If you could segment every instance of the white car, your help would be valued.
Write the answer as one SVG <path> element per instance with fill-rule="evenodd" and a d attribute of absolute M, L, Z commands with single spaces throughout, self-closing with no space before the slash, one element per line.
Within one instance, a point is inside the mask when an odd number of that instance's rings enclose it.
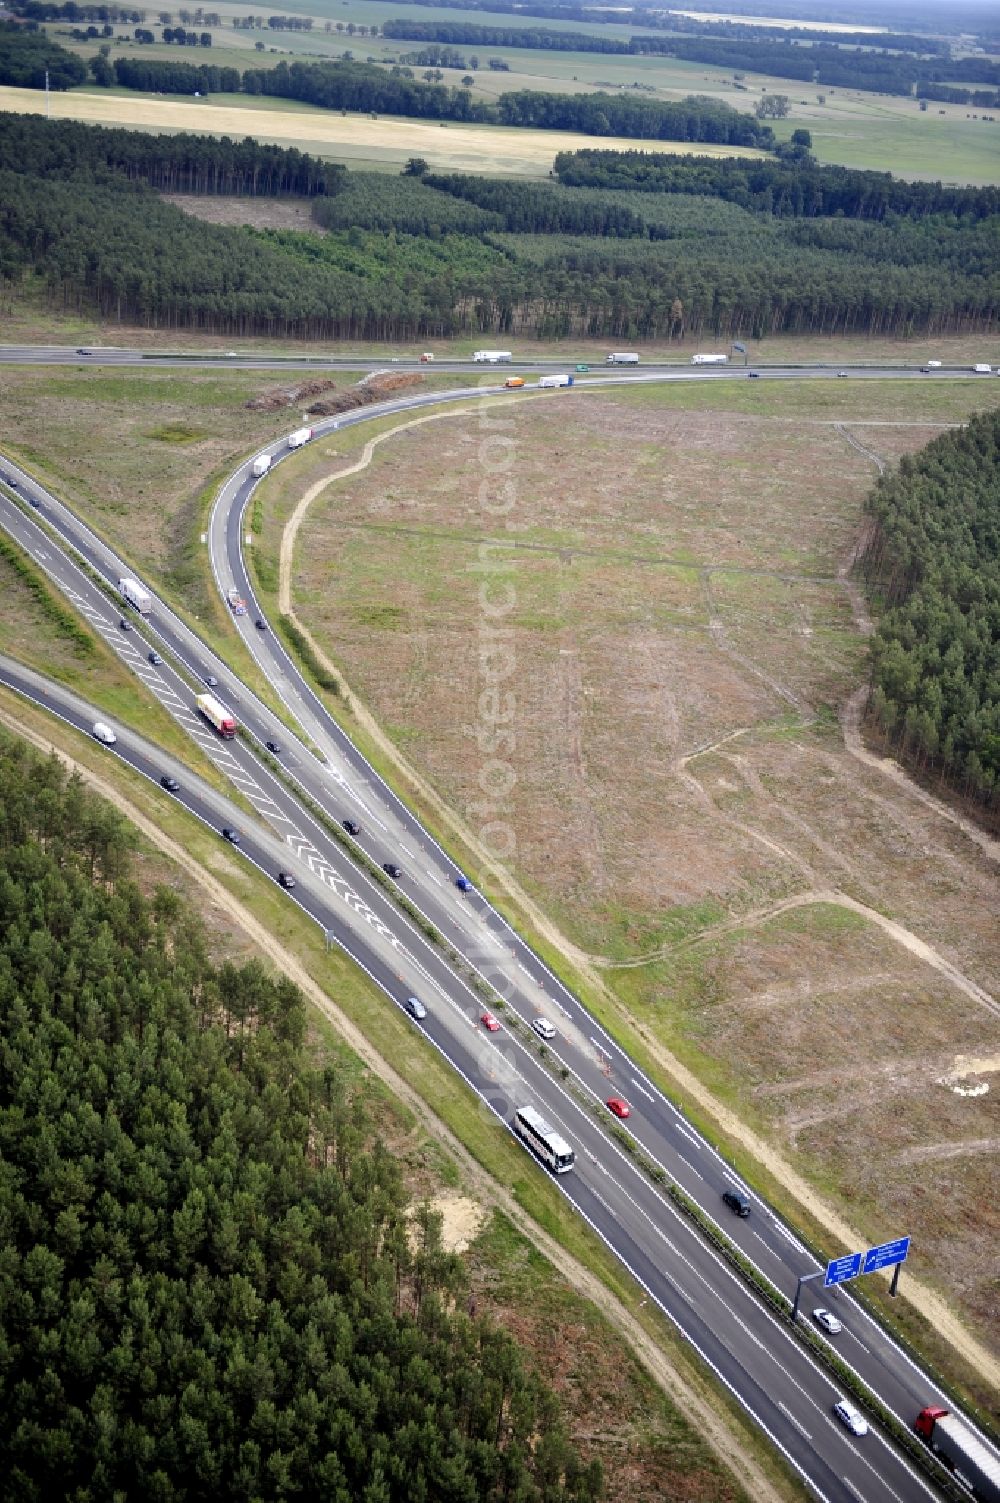
<path fill-rule="evenodd" d="M 550 1040 L 555 1037 L 556 1031 L 552 1023 L 543 1017 L 536 1017 L 532 1022 L 532 1027 L 538 1036 L 545 1040 Z"/>
<path fill-rule="evenodd" d="M 840 1399 L 833 1405 L 833 1411 L 844 1426 L 853 1434 L 857 1436 L 862 1436 L 868 1433 L 869 1426 L 859 1409 L 846 1399 Z"/>
<path fill-rule="evenodd" d="M 832 1312 L 824 1308 L 813 1309 L 812 1318 L 827 1334 L 834 1335 L 841 1333 L 843 1329 L 843 1324 Z"/>
<path fill-rule="evenodd" d="M 426 1018 L 427 1013 L 424 1005 L 419 999 L 414 996 L 410 996 L 406 1000 L 405 1006 L 410 1015 L 416 1020 L 420 1021 Z"/>
<path fill-rule="evenodd" d="M 99 721 L 93 724 L 92 732 L 94 736 L 98 741 L 107 746 L 115 745 L 117 741 L 117 736 L 111 727 L 105 723 Z"/>

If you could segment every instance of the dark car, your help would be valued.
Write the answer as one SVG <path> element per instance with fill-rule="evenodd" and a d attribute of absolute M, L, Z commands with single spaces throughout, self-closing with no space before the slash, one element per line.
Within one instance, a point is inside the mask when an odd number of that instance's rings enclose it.
<path fill-rule="evenodd" d="M 40 509 L 41 505 L 39 498 L 31 494 L 28 499 L 31 506 L 37 509 Z"/>
<path fill-rule="evenodd" d="M 179 790 L 180 784 L 173 776 L 165 775 L 160 778 L 161 785 L 164 789 L 170 792 L 175 792 Z"/>
<path fill-rule="evenodd" d="M 722 1198 L 724 1202 L 734 1213 L 742 1218 L 750 1216 L 750 1204 L 747 1198 L 740 1192 L 730 1189 L 723 1192 Z"/>
<path fill-rule="evenodd" d="M 255 625 L 258 630 L 263 631 L 267 631 L 267 623 L 261 618 L 256 618 Z"/>
<path fill-rule="evenodd" d="M 293 889 L 296 885 L 294 876 L 290 873 L 283 871 L 278 873 L 278 882 L 284 889 L 289 890 Z"/>
<path fill-rule="evenodd" d="M 458 890 L 462 892 L 469 892 L 473 890 L 473 884 L 466 876 L 460 876 L 455 879 L 455 885 Z"/>
<path fill-rule="evenodd" d="M 758 379 L 760 374 L 759 372 L 755 371 L 748 371 L 748 379 Z"/>
<path fill-rule="evenodd" d="M 282 750 L 281 746 L 277 743 L 269 739 L 265 744 L 267 750 L 276 756 L 280 755 Z"/>
<path fill-rule="evenodd" d="M 222 831 L 223 837 L 234 846 L 238 846 L 241 842 L 241 836 L 239 831 L 230 827 L 224 827 Z"/>
<path fill-rule="evenodd" d="M 76 351 L 77 354 L 83 356 L 88 356 L 92 353 L 89 349 L 78 347 Z"/>
<path fill-rule="evenodd" d="M 383 871 L 392 878 L 397 880 L 402 877 L 402 870 L 398 865 L 388 862 L 383 864 Z"/>
<path fill-rule="evenodd" d="M 131 625 L 123 616 L 119 621 L 119 628 L 124 631 L 128 631 L 131 629 Z"/>
<path fill-rule="evenodd" d="M 352 819 L 345 819 L 343 822 L 343 827 L 347 833 L 355 837 L 361 835 L 361 828 L 359 824 Z"/>
<path fill-rule="evenodd" d="M 161 665 L 163 660 L 159 653 L 152 649 L 148 654 L 148 660 L 152 665 L 157 666 Z"/>

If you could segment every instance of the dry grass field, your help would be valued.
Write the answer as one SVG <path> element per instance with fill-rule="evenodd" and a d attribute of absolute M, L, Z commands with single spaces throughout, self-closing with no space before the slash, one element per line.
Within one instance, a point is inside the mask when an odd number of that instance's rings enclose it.
<path fill-rule="evenodd" d="M 616 137 L 594 137 L 566 132 L 482 126 L 387 117 L 377 118 L 301 106 L 260 109 L 227 101 L 174 99 L 70 92 L 53 97 L 52 118 L 74 119 L 89 123 L 165 132 L 196 131 L 239 138 L 248 136 L 340 161 L 401 167 L 411 156 L 420 155 L 435 169 L 509 175 L 546 176 L 558 151 L 592 148 L 629 150 L 636 142 Z M 34 114 L 45 114 L 45 94 L 32 90 L 0 86 L 0 110 Z M 756 157 L 762 155 L 748 148 L 700 147 L 701 155 Z M 685 151 L 684 143 L 658 143 L 658 149 Z"/>
<path fill-rule="evenodd" d="M 948 819 L 851 750 L 838 719 L 862 677 L 865 627 L 845 583 L 876 454 L 891 462 L 985 403 L 1000 404 L 997 386 L 944 381 L 933 386 L 746 386 L 577 394 L 510 402 L 504 427 L 461 416 L 417 428 L 377 449 L 371 467 L 317 499 L 300 535 L 294 578 L 295 607 L 406 754 L 477 832 L 484 819 L 480 776 L 499 726 L 480 658 L 499 620 L 513 671 L 502 683 L 513 787 L 501 815 L 516 831 L 515 875 L 597 965 L 637 1019 L 771 1139 L 874 1239 L 904 1228 L 914 1236 L 913 1269 L 948 1295 L 987 1343 L 1000 1344 L 994 1253 L 1000 1226 L 993 1188 L 1000 1140 L 1000 956 L 996 861 Z M 483 601 L 506 605 L 492 622 Z"/>

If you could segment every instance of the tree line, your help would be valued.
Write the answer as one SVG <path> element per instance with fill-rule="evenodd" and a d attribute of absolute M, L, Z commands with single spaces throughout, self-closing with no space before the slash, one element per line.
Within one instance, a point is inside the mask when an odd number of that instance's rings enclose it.
<path fill-rule="evenodd" d="M 242 141 L 183 132 L 159 136 L 125 128 L 96 126 L 65 120 L 54 122 L 30 116 L 0 113 L 0 169 L 33 179 L 88 179 L 108 183 L 120 177 L 124 185 L 147 184 L 160 191 L 235 195 L 321 195 L 332 191 L 348 175 L 345 168 L 291 148 L 280 148 L 248 136 Z"/>
<path fill-rule="evenodd" d="M 583 1463 L 568 1442 L 556 1399 L 504 1331 L 467 1314 L 463 1267 L 442 1245 L 440 1216 L 408 1198 L 398 1162 L 376 1132 L 359 1091 L 336 1066 L 317 1068 L 305 1048 L 306 1012 L 296 987 L 257 962 L 216 964 L 198 914 L 170 888 L 145 896 L 130 873 L 130 830 L 118 815 L 61 768 L 5 735 L 0 743 L 0 1198 L 4 1242 L 0 1265 L 0 1431 L 6 1496 L 33 1503 L 59 1498 L 181 1500 L 322 1498 L 332 1503 L 502 1503 L 591 1503 L 602 1495 L 601 1466 Z"/>
<path fill-rule="evenodd" d="M 985 807 L 993 824 L 1000 815 L 1000 413 L 974 415 L 965 428 L 941 435 L 916 456 L 904 456 L 896 470 L 880 480 L 866 503 L 872 526 L 858 568 L 880 617 L 871 648 L 872 690 L 869 709 L 872 722 L 900 756 Z"/>
<path fill-rule="evenodd" d="M 448 45 L 501 46 L 539 50 L 579 51 L 627 55 L 631 49 L 626 41 L 594 34 L 512 25 L 508 27 L 459 22 L 424 22 L 405 19 L 390 19 L 382 24 L 382 34 L 384 38 L 436 42 Z"/>
<path fill-rule="evenodd" d="M 61 91 L 69 89 L 83 83 L 87 77 L 86 67 L 80 58 L 52 41 L 42 32 L 21 27 L 17 23 L 0 21 L 0 84 L 25 88 L 44 89 L 48 72 L 50 88 Z"/>
<path fill-rule="evenodd" d="M 775 144 L 771 127 L 713 98 L 694 97 L 675 103 L 597 93 L 572 95 L 528 90 L 501 94 L 495 103 L 475 99 L 468 89 L 418 81 L 396 68 L 391 73 L 374 65 L 338 62 L 310 63 L 281 61 L 272 69 L 223 70 L 228 92 L 288 98 L 330 109 L 346 111 L 575 131 L 589 134 L 755 146 L 766 149 Z M 173 92 L 205 92 L 200 81 L 209 77 L 212 69 L 163 61 L 120 59 L 115 63 L 115 78 L 123 87 L 134 87 L 133 77 L 144 91 Z"/>
<path fill-rule="evenodd" d="M 389 175 L 346 172 L 293 151 L 205 137 L 164 137 L 16 116 L 0 117 L 0 274 L 15 285 L 31 277 L 55 307 L 145 326 L 281 336 L 399 340 L 454 335 L 606 338 L 610 341 L 692 337 L 755 338 L 778 332 L 896 334 L 994 328 L 1000 311 L 1000 215 L 984 215 L 983 190 L 952 190 L 937 213 L 867 215 L 865 202 L 843 199 L 819 216 L 802 201 L 786 214 L 782 201 L 741 203 L 726 177 L 687 181 L 675 191 L 637 191 L 628 175 L 617 187 L 579 187 L 452 175 Z M 202 223 L 161 200 L 153 190 L 309 194 L 317 221 L 329 233 L 265 232 Z M 626 164 L 658 159 L 626 152 Z"/>
<path fill-rule="evenodd" d="M 797 163 L 681 157 L 663 153 L 586 149 L 556 154 L 554 172 L 564 185 L 649 192 L 706 194 L 779 216 L 841 216 L 849 218 L 885 219 L 895 215 L 917 218 L 940 214 L 982 221 L 1000 214 L 1000 187 L 958 188 L 931 182 L 899 180 L 887 173 L 818 165 L 811 159 Z"/>

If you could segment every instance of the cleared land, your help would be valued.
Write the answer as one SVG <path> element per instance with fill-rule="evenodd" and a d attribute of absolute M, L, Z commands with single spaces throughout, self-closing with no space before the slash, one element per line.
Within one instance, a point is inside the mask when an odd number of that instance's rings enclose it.
<path fill-rule="evenodd" d="M 460 417 L 413 430 L 377 450 L 371 467 L 314 502 L 296 553 L 295 607 L 407 755 L 478 833 L 488 817 L 513 827 L 515 875 L 599 967 L 627 1010 L 781 1149 L 853 1223 L 878 1240 L 904 1223 L 915 1239 L 913 1270 L 943 1291 L 994 1348 L 1000 1335 L 992 1261 L 1000 1220 L 992 1189 L 999 1132 L 996 863 L 956 827 L 846 748 L 837 717 L 861 676 L 865 634 L 844 583 L 874 465 L 849 439 L 889 458 L 917 448 L 979 403 L 1000 403 L 997 387 L 943 382 L 931 387 L 720 387 L 513 400 L 503 428 Z M 491 626 L 480 591 L 485 580 L 489 599 L 511 601 L 499 618 L 513 665 L 498 708 L 481 665 Z M 500 729 L 512 788 L 496 813 L 484 814 L 481 774 Z M 983 1082 L 988 1094 L 959 1094 Z"/>

